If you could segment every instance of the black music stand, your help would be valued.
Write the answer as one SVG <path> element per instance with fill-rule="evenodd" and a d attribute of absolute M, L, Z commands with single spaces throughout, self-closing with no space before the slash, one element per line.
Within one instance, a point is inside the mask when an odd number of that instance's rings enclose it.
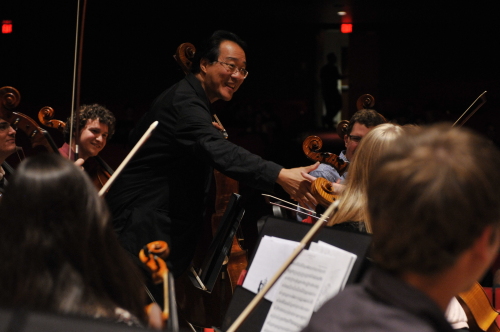
<path fill-rule="evenodd" d="M 313 242 L 322 241 L 357 255 L 357 258 L 346 284 L 351 284 L 359 282 L 366 269 L 367 262 L 366 257 L 371 241 L 371 235 L 355 232 L 340 230 L 333 228 L 325 227 L 314 237 Z M 313 225 L 291 220 L 281 219 L 269 216 L 264 218 L 264 225 L 260 233 L 256 247 L 257 249 L 263 236 L 272 236 L 295 241 L 301 241 Z M 256 294 L 241 287 L 237 286 L 226 314 L 224 318 L 221 330 L 226 331 L 247 306 Z M 240 332 L 249 332 L 260 331 L 263 325 L 272 303 L 264 298 L 237 331 Z M 249 266 L 250 266 L 257 250 L 256 248 L 250 259 Z"/>
<path fill-rule="evenodd" d="M 231 196 L 216 234 L 198 271 L 194 271 L 198 274 L 197 278 L 190 272 L 189 277 L 194 286 L 201 289 L 205 287 L 207 291 L 211 292 L 213 289 L 219 273 L 222 268 L 223 264 L 231 249 L 232 243 L 245 211 L 241 205 L 241 195 L 234 193 Z M 198 278 L 199 278 L 203 285 L 199 283 Z"/>

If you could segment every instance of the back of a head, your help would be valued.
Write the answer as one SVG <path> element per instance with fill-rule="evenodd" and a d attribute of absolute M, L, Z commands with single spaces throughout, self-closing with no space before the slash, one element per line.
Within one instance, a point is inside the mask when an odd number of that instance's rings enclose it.
<path fill-rule="evenodd" d="M 367 180 L 368 174 L 374 163 L 379 159 L 382 154 L 386 152 L 399 137 L 403 135 L 404 131 L 403 127 L 397 124 L 389 123 L 382 123 L 384 124 L 377 125 L 362 139 L 357 149 L 353 159 L 349 167 L 349 173 L 348 178 L 352 177 L 358 179 L 362 178 Z"/>
<path fill-rule="evenodd" d="M 358 123 L 367 127 L 367 128 L 374 127 L 381 124 L 388 122 L 383 115 L 372 109 L 362 109 L 354 113 L 350 120 L 346 130 L 347 134 L 350 134 L 355 123 Z"/>
<path fill-rule="evenodd" d="M 376 126 L 362 139 L 353 160 L 350 164 L 346 187 L 341 197 L 341 201 L 338 214 L 329 223 L 329 225 L 350 220 L 355 221 L 365 221 L 367 229 L 371 233 L 371 228 L 368 222 L 364 220 L 364 216 L 366 197 L 366 189 L 370 171 L 382 154 L 392 148 L 395 143 L 405 132 L 402 126 L 390 123 L 385 123 Z"/>
<path fill-rule="evenodd" d="M 242 39 L 235 34 L 231 32 L 222 30 L 217 30 L 197 48 L 194 58 L 192 62 L 191 72 L 195 74 L 200 72 L 200 59 L 206 59 L 211 63 L 218 60 L 219 54 L 219 47 L 222 42 L 227 40 L 233 42 L 237 44 L 246 52 L 247 45 Z"/>
<path fill-rule="evenodd" d="M 437 273 L 453 265 L 459 254 L 466 250 L 489 224 L 498 224 L 500 220 L 500 173 L 500 152 L 489 140 L 466 129 L 453 128 L 448 124 L 439 124 L 413 131 L 400 139 L 393 149 L 383 156 L 369 174 L 368 189 L 368 211 L 373 230 L 373 259 L 384 268 L 396 272 L 411 272 L 423 274 Z"/>
<path fill-rule="evenodd" d="M 2 212 L 9 211 L 8 215 L 3 214 L 5 222 L 0 227 L 8 227 L 19 228 L 19 231 L 24 231 L 28 228 L 35 229 L 40 232 L 46 232 L 50 238 L 59 229 L 64 229 L 66 233 L 74 229 L 75 235 L 65 234 L 70 242 L 72 236 L 83 237 L 82 232 L 88 227 L 87 221 L 90 217 L 88 211 L 92 211 L 91 214 L 100 215 L 104 220 L 107 216 L 107 209 L 97 197 L 95 189 L 85 173 L 80 170 L 71 162 L 56 154 L 43 153 L 26 159 L 20 164 L 11 180 L 1 203 Z M 23 220 L 23 226 L 18 225 L 15 220 Z M 96 220 L 95 223 L 102 223 L 102 220 Z"/>
<path fill-rule="evenodd" d="M 19 165 L 0 202 L 0 214 L 2 218 L 0 225 L 0 282 L 3 288 L 0 292 L 0 305 L 10 305 L 42 310 L 80 314 L 93 316 L 103 303 L 114 303 L 142 316 L 138 305 L 142 305 L 140 291 L 140 279 L 134 275 L 135 268 L 122 251 L 109 222 L 109 213 L 104 200 L 99 197 L 95 187 L 86 174 L 71 162 L 56 154 L 43 153 L 26 159 Z M 129 288 L 122 296 L 117 290 Z M 88 304 L 95 303 L 94 307 Z"/>

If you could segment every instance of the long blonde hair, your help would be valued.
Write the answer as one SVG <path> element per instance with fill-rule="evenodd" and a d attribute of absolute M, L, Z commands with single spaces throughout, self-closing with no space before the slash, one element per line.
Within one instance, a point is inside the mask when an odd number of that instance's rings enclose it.
<path fill-rule="evenodd" d="M 371 233 L 371 226 L 365 217 L 366 213 L 366 194 L 368 179 L 368 174 L 375 163 L 385 151 L 389 149 L 392 143 L 404 133 L 404 129 L 400 125 L 389 123 L 375 126 L 362 140 L 356 151 L 353 160 L 349 166 L 346 187 L 340 198 L 340 203 L 338 212 L 328 221 L 327 225 L 331 226 L 342 222 L 351 221 L 364 221 L 368 232 Z"/>

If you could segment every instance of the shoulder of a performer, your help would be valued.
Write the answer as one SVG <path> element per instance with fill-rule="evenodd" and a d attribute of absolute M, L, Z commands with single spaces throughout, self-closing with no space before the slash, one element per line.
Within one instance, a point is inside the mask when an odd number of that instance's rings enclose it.
<path fill-rule="evenodd" d="M 337 181 L 341 177 L 336 169 L 332 166 L 328 164 L 323 163 L 319 165 L 317 169 L 309 173 L 311 175 L 315 177 L 321 177 L 333 182 Z"/>
<path fill-rule="evenodd" d="M 339 158 L 346 162 L 350 162 L 349 161 L 346 156 L 346 154 L 345 156 L 346 150 L 344 150 L 339 154 Z"/>
<path fill-rule="evenodd" d="M 69 145 L 66 143 L 64 143 L 58 150 L 61 155 L 62 156 L 66 158 L 68 158 L 69 154 Z"/>

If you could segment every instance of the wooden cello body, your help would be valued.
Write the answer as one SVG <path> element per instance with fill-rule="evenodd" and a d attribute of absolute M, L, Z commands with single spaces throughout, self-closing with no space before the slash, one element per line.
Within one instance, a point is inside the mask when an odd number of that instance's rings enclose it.
<path fill-rule="evenodd" d="M 458 295 L 458 299 L 467 315 L 469 328 L 471 332 L 500 332 L 500 328 L 496 322 L 496 320 L 500 313 L 492 306 L 484 290 L 480 284 L 477 281 L 471 288 L 471 289 Z"/>

